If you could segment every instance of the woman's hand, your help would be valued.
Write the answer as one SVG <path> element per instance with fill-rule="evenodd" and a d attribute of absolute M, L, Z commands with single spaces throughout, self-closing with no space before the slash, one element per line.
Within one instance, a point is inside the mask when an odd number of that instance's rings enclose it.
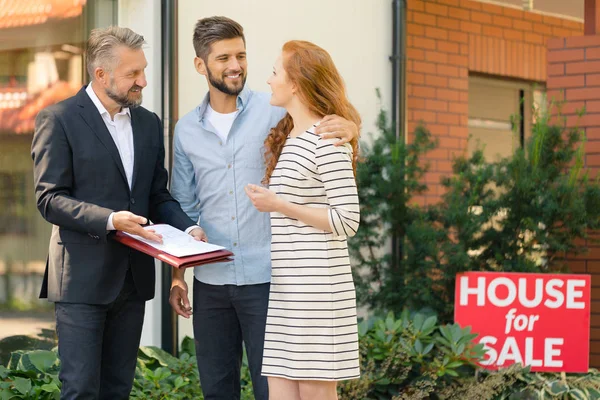
<path fill-rule="evenodd" d="M 278 197 L 276 193 L 272 191 L 261 186 L 256 185 L 252 184 L 248 184 L 245 188 L 245 192 L 252 202 L 254 206 L 258 211 L 263 212 L 269 212 L 278 211 L 280 205 L 282 200 Z"/>

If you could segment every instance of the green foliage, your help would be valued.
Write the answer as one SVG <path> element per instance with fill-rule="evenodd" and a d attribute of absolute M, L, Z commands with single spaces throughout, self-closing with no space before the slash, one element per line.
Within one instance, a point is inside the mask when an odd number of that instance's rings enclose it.
<path fill-rule="evenodd" d="M 438 325 L 436 317 L 417 313 L 411 315 L 405 310 L 397 320 L 391 312 L 384 318 L 362 322 L 359 326 L 361 362 L 362 372 L 360 379 L 345 382 L 339 385 L 340 399 L 388 399 L 397 396 L 413 399 L 426 398 L 458 378 L 474 374 L 476 367 L 475 362 L 483 358 L 484 353 L 483 346 L 472 341 L 476 335 L 470 333 L 470 328 L 462 328 L 455 324 L 442 326 Z"/>
<path fill-rule="evenodd" d="M 439 325 L 435 316 L 429 316 L 419 313 L 409 314 L 405 310 L 397 320 L 391 312 L 386 317 L 360 322 L 359 327 L 361 363 L 361 375 L 359 379 L 343 382 L 338 386 L 339 400 L 414 400 L 419 399 L 446 400 L 498 400 L 579 399 L 600 400 L 600 372 L 592 369 L 586 374 L 532 373 L 518 364 L 498 371 L 488 371 L 477 368 L 475 363 L 484 357 L 483 345 L 472 342 L 476 335 L 470 333 L 469 329 L 454 324 Z"/>
<path fill-rule="evenodd" d="M 553 272 L 566 270 L 565 256 L 587 251 L 588 231 L 600 228 L 600 187 L 598 179 L 591 179 L 583 164 L 585 139 L 580 130 L 551 123 L 547 115 L 538 115 L 532 130 L 532 136 L 524 149 L 519 149 L 510 157 L 493 161 L 486 160 L 481 149 L 469 156 L 458 157 L 453 164 L 453 174 L 441 180 L 444 191 L 440 202 L 424 207 L 415 206 L 414 199 L 426 190 L 422 178 L 428 167 L 423 158 L 435 145 L 429 132 L 422 126 L 417 127 L 409 144 L 396 137 L 388 122 L 386 112 L 381 110 L 378 126 L 380 133 L 371 146 L 362 145 L 363 162 L 358 165 L 357 177 L 361 207 L 361 228 L 350 242 L 351 255 L 355 261 L 355 278 L 359 303 L 375 309 L 399 311 L 404 308 L 432 310 L 445 322 L 452 321 L 456 273 L 467 271 Z M 400 257 L 393 258 L 388 244 L 393 234 L 400 239 Z"/>

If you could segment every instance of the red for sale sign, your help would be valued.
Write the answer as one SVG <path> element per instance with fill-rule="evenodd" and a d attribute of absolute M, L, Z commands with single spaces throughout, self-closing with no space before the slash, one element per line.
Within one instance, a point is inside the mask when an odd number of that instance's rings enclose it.
<path fill-rule="evenodd" d="M 496 369 L 518 363 L 531 366 L 531 371 L 566 372 L 588 372 L 589 362 L 590 304 L 591 275 L 468 272 L 457 275 L 455 298 L 455 322 L 464 327 L 471 326 L 473 333 L 479 334 L 475 341 L 483 344 L 488 352 L 480 365 L 489 369 Z"/>

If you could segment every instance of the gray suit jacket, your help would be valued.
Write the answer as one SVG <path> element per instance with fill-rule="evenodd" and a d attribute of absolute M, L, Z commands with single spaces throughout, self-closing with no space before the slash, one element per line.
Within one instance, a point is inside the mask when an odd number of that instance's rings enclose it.
<path fill-rule="evenodd" d="M 155 278 L 154 261 L 151 257 L 131 249 L 113 240 L 105 228 L 111 212 L 125 210 L 148 218 L 155 223 L 168 223 L 183 231 L 193 224 L 167 190 L 167 172 L 164 167 L 164 147 L 161 123 L 157 115 L 141 107 L 130 109 L 134 144 L 134 164 L 132 186 L 130 190 L 118 150 L 97 109 L 83 87 L 75 96 L 41 111 L 37 116 L 32 148 L 35 188 L 38 208 L 44 218 L 53 225 L 45 276 L 40 296 L 56 302 L 107 304 L 115 299 L 122 287 L 127 269 L 131 268 L 138 293 L 143 300 L 151 299 L 154 295 Z"/>

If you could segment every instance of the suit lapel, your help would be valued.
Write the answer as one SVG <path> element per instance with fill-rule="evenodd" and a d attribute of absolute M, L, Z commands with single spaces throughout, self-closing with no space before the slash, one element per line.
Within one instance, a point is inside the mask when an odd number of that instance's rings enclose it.
<path fill-rule="evenodd" d="M 134 152 L 134 164 L 132 178 L 132 191 L 137 180 L 136 179 L 141 162 L 142 152 L 142 144 L 143 134 L 141 124 L 139 119 L 137 113 L 134 108 L 130 108 L 131 120 L 133 136 Z"/>
<path fill-rule="evenodd" d="M 121 158 L 115 143 L 102 118 L 96 107 L 85 91 L 85 87 L 77 94 L 78 98 L 78 104 L 81 108 L 80 113 L 82 117 L 105 147 L 113 159 L 127 186 L 129 186 Z"/>

